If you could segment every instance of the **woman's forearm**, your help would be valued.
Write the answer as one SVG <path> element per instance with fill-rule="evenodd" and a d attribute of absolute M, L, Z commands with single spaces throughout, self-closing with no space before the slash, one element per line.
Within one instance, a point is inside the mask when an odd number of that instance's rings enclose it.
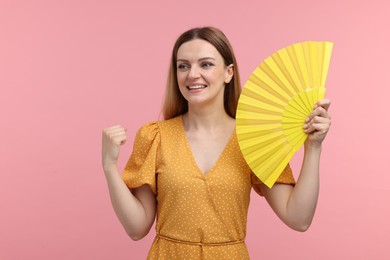
<path fill-rule="evenodd" d="M 321 146 L 307 146 L 305 149 L 301 171 L 299 177 L 295 186 L 291 193 L 287 203 L 287 213 L 290 217 L 288 218 L 297 226 L 299 226 L 299 230 L 305 231 L 310 225 L 314 216 L 318 199 L 319 189 L 319 169 L 321 150 Z"/>

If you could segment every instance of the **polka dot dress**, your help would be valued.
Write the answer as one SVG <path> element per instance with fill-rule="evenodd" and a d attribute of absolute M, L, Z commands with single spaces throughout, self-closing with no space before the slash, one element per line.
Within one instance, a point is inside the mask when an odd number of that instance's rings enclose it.
<path fill-rule="evenodd" d="M 236 134 L 233 134 L 217 162 L 207 174 L 203 174 L 196 163 L 185 133 L 181 116 L 168 120 L 146 124 L 137 133 L 134 144 L 133 152 L 121 177 L 129 188 L 135 188 L 147 183 L 156 195 L 157 203 L 156 237 L 148 255 L 148 259 L 249 259 L 245 242 L 247 215 L 252 185 L 260 195 L 260 190 L 256 188 L 256 184 L 260 184 L 260 180 L 253 174 L 243 157 L 238 145 Z M 277 182 L 292 184 L 295 182 L 288 165 Z"/>

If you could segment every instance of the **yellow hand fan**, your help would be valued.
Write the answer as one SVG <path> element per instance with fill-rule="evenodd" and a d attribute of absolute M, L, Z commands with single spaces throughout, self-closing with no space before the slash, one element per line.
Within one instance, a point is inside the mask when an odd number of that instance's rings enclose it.
<path fill-rule="evenodd" d="M 325 96 L 325 83 L 328 71 L 333 44 L 329 42 L 303 42 L 291 45 L 274 53 L 255 69 L 244 86 L 238 104 L 236 116 L 236 129 L 239 145 L 245 159 L 257 177 L 265 184 L 271 188 L 296 151 L 300 149 L 307 136 L 303 129 L 307 117 L 313 110 L 313 105 Z"/>

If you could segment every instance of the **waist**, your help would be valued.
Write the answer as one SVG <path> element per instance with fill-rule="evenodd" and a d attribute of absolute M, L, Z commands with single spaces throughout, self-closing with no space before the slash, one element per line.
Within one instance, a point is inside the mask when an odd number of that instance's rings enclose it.
<path fill-rule="evenodd" d="M 191 241 L 181 240 L 174 238 L 173 238 L 159 234 L 156 234 L 156 237 L 160 239 L 161 239 L 175 243 L 190 245 L 197 246 L 222 246 L 233 245 L 237 244 L 244 243 L 244 239 L 240 240 L 229 241 L 219 242 L 195 242 Z"/>

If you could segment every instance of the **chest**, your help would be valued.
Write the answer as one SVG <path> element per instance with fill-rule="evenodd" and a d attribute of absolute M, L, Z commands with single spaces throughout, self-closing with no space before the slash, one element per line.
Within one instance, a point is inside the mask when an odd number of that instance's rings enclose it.
<path fill-rule="evenodd" d="M 245 161 L 239 148 L 236 136 L 233 132 L 227 133 L 219 138 L 191 138 L 194 136 L 184 134 L 184 131 L 175 131 L 162 129 L 161 142 L 158 152 L 156 165 L 158 198 L 159 201 L 164 201 L 172 199 L 175 203 L 179 200 L 196 201 L 198 197 L 207 198 L 211 195 L 215 198 L 220 198 L 222 204 L 228 201 L 241 201 L 241 202 L 234 205 L 245 205 L 241 200 L 246 201 L 251 188 L 251 179 L 252 173 Z"/>
<path fill-rule="evenodd" d="M 213 167 L 218 161 L 221 156 L 229 143 L 231 135 L 229 134 L 222 134 L 215 136 L 195 136 L 189 135 L 187 136 L 189 149 L 190 149 L 190 153 L 195 161 L 198 167 L 203 174 L 207 174 Z"/>
<path fill-rule="evenodd" d="M 218 139 L 214 138 L 192 139 L 183 135 L 172 138 L 164 138 L 159 150 L 157 168 L 157 175 L 158 191 L 160 199 L 167 194 L 176 198 L 182 197 L 184 193 L 195 197 L 201 194 L 207 194 L 211 191 L 213 192 L 227 191 L 222 197 L 229 196 L 240 198 L 247 195 L 251 187 L 251 171 L 245 161 L 239 149 L 235 135 Z"/>

